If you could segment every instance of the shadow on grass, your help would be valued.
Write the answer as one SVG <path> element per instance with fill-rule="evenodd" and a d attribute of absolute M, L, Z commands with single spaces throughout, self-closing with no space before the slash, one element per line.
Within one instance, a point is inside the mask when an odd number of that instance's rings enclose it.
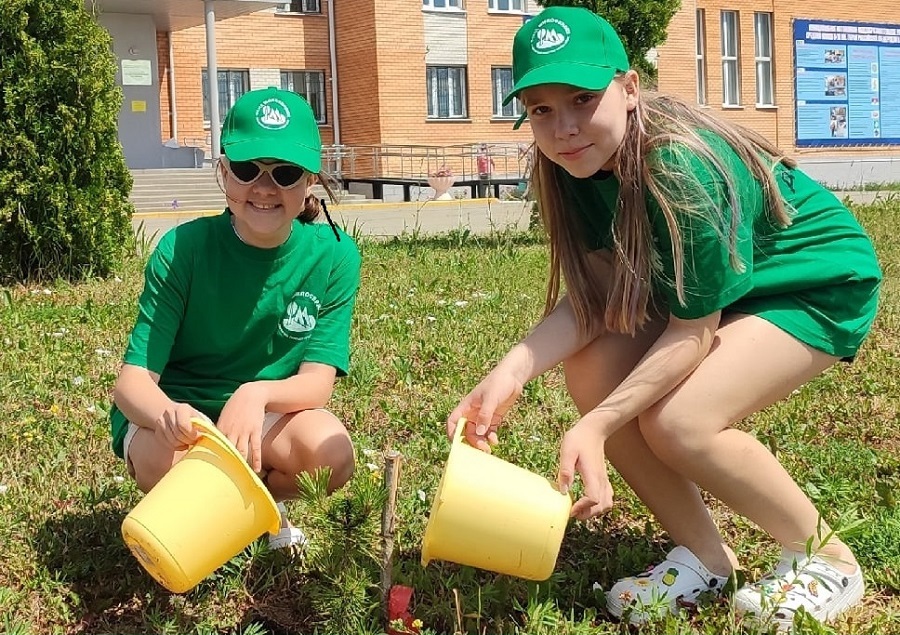
<path fill-rule="evenodd" d="M 41 561 L 51 578 L 67 587 L 80 599 L 70 607 L 72 622 L 79 623 L 81 632 L 95 632 L 95 626 L 108 632 L 111 616 L 118 632 L 143 624 L 142 612 L 148 607 L 135 599 L 162 592 L 160 587 L 144 572 L 130 553 L 121 538 L 120 527 L 125 515 L 124 511 L 107 508 L 100 508 L 94 511 L 59 512 L 50 517 L 38 530 L 35 537 L 35 547 Z"/>
<path fill-rule="evenodd" d="M 585 523 L 570 522 L 552 575 L 548 580 L 537 582 L 435 560 L 423 569 L 420 564 L 421 553 L 416 549 L 404 550 L 395 558 L 394 583 L 411 586 L 415 590 L 413 614 L 429 628 L 437 632 L 454 632 L 461 629 L 465 632 L 513 632 L 527 626 L 526 610 L 529 604 L 554 604 L 564 616 L 580 620 L 589 612 L 601 621 L 614 620 L 606 614 L 604 593 L 593 589 L 595 581 L 605 590 L 621 577 L 643 571 L 650 564 L 661 559 L 670 546 L 657 535 L 631 527 L 604 528 L 602 522 Z"/>

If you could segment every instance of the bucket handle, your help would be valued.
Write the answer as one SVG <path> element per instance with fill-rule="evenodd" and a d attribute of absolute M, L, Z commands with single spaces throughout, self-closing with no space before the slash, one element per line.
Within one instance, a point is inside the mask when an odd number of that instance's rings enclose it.
<path fill-rule="evenodd" d="M 464 417 L 460 417 L 457 422 L 452 441 L 452 445 L 456 445 L 462 442 L 463 432 L 465 428 L 466 424 L 468 420 Z"/>

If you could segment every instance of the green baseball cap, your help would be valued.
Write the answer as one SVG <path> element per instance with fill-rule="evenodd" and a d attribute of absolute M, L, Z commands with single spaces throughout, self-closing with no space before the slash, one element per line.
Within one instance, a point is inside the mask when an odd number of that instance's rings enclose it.
<path fill-rule="evenodd" d="M 513 49 L 513 90 L 502 100 L 505 106 L 525 88 L 551 83 L 567 84 L 587 90 L 605 90 L 616 74 L 627 72 L 630 68 L 628 56 L 620 38 L 613 27 L 604 19 L 586 8 L 554 6 L 547 8 L 520 27 L 514 38 Z M 515 124 L 516 129 L 524 120 L 524 116 Z"/>
<path fill-rule="evenodd" d="M 261 159 L 273 159 L 299 165 L 309 172 L 318 173 L 321 169 L 321 140 L 316 118 L 308 102 L 297 93 L 271 87 L 249 91 L 240 97 L 226 115 L 222 128 L 221 141 L 222 151 L 230 161 L 245 161 Z"/>

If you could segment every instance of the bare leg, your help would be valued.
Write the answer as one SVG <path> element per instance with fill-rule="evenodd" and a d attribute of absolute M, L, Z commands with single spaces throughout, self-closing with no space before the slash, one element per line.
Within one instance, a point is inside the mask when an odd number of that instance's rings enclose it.
<path fill-rule="evenodd" d="M 134 435 L 128 449 L 128 468 L 134 477 L 139 489 L 145 493 L 149 492 L 159 481 L 186 454 L 187 449 L 175 450 L 161 441 L 151 429 L 141 428 Z"/>
<path fill-rule="evenodd" d="M 674 542 L 691 550 L 710 571 L 718 575 L 727 575 L 738 566 L 733 552 L 726 545 L 711 518 L 696 485 L 661 461 L 646 443 L 636 422 L 629 422 L 606 442 L 606 455 L 629 485 L 653 513 Z M 606 334 L 599 337 L 581 351 L 564 362 L 567 388 L 581 414 L 593 408 L 621 382 L 659 336 L 666 324 L 660 317 L 634 337 L 618 334 Z"/>
<path fill-rule="evenodd" d="M 785 397 L 833 364 L 836 358 L 811 348 L 770 323 L 756 316 L 733 315 L 720 326 L 712 350 L 695 371 L 667 396 L 639 417 L 641 431 L 651 450 L 673 469 L 704 488 L 738 513 L 750 519 L 788 548 L 803 551 L 808 539 L 814 538 L 814 547 L 840 561 L 839 567 L 848 574 L 856 570 L 856 562 L 848 547 L 835 537 L 822 546 L 816 545 L 820 519 L 819 512 L 773 455 L 752 436 L 730 427 L 733 423 Z M 823 522 L 821 532 L 829 531 Z"/>
<path fill-rule="evenodd" d="M 349 481 L 355 467 L 353 446 L 346 428 L 333 414 L 325 410 L 317 409 L 286 415 L 280 419 L 262 441 L 262 457 L 264 469 L 268 470 L 267 484 L 276 500 L 295 498 L 297 494 L 296 478 L 300 472 L 311 471 L 321 467 L 328 467 L 332 470 L 329 484 L 329 493 Z"/>

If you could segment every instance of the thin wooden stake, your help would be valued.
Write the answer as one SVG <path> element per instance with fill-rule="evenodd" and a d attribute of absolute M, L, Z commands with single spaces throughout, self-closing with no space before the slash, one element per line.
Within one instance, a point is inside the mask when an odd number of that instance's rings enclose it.
<path fill-rule="evenodd" d="M 387 499 L 383 510 L 381 526 L 382 557 L 381 566 L 381 583 L 382 607 L 385 623 L 389 620 L 388 608 L 389 595 L 392 585 L 392 564 L 393 556 L 396 500 L 399 481 L 400 466 L 402 458 L 401 453 L 395 450 L 390 450 L 384 453 L 384 484 L 387 491 Z"/>

